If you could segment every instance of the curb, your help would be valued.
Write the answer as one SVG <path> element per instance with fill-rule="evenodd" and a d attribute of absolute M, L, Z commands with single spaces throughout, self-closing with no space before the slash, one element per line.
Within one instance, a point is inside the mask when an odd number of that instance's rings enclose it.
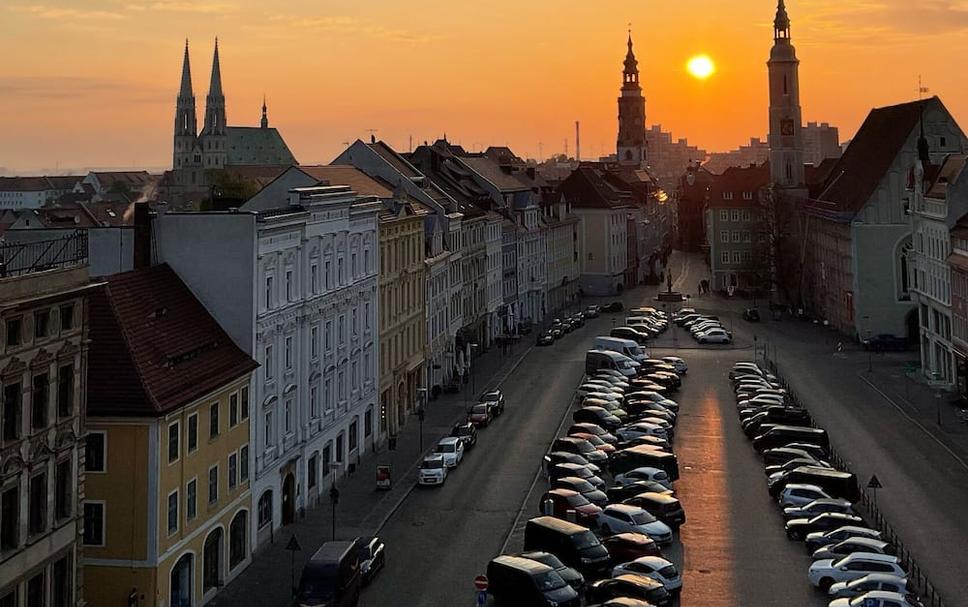
<path fill-rule="evenodd" d="M 393 505 L 390 510 L 380 521 L 376 529 L 376 534 L 378 534 L 415 489 L 418 481 L 414 480 L 403 494 Z M 531 352 L 536 347 L 532 345 L 525 351 L 497 383 L 497 387 L 501 386 Z M 404 474 L 404 478 L 410 475 L 417 467 L 422 459 L 422 457 L 410 466 Z"/>

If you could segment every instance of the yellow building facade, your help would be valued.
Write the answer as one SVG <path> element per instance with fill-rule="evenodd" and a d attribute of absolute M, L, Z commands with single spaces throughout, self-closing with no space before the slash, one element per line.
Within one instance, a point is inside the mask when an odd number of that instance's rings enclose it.
<path fill-rule="evenodd" d="M 251 562 L 250 432 L 250 378 L 256 363 L 238 349 L 171 270 L 165 266 L 110 277 L 98 303 L 103 309 L 92 318 L 93 348 L 89 402 L 84 557 L 87 603 L 95 607 L 121 605 L 190 607 L 204 604 Z M 143 305 L 153 311 L 157 325 L 135 329 L 133 321 L 147 317 Z M 114 328 L 125 336 L 112 338 Z"/>

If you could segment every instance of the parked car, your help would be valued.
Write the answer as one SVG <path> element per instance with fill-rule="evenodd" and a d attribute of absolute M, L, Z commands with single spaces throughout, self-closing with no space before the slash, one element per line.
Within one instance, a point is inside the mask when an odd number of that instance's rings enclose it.
<path fill-rule="evenodd" d="M 562 477 L 551 480 L 551 487 L 558 488 L 569 489 L 578 493 L 583 497 L 599 507 L 604 507 L 608 502 L 607 498 L 605 493 L 588 480 L 576 477 Z"/>
<path fill-rule="evenodd" d="M 579 594 L 583 592 L 585 581 L 581 573 L 575 569 L 564 564 L 558 557 L 551 553 L 546 551 L 531 551 L 522 553 L 518 556 L 539 562 L 552 568 L 569 585 Z"/>
<path fill-rule="evenodd" d="M 630 531 L 623 533 L 616 533 L 602 538 L 602 545 L 607 548 L 613 563 L 624 563 L 645 556 L 662 556 L 662 552 L 655 540 L 643 533 Z"/>
<path fill-rule="evenodd" d="M 870 591 L 852 599 L 847 598 L 837 599 L 829 603 L 828 607 L 924 607 L 924 605 L 916 595 L 909 593 L 899 593 L 883 591 Z"/>
<path fill-rule="evenodd" d="M 607 460 L 608 456 L 594 447 L 590 442 L 584 439 L 567 436 L 558 438 L 552 443 L 552 450 L 557 451 L 565 451 L 580 454 L 591 462 L 598 464 L 604 463 Z"/>
<path fill-rule="evenodd" d="M 798 518 L 810 518 L 817 515 L 830 512 L 838 512 L 850 514 L 854 512 L 850 501 L 836 498 L 821 498 L 801 506 L 791 506 L 783 509 L 783 515 L 786 520 L 790 520 Z"/>
<path fill-rule="evenodd" d="M 812 554 L 816 549 L 853 537 L 863 537 L 873 539 L 881 539 L 881 531 L 863 526 L 845 525 L 828 531 L 819 531 L 808 534 L 805 539 L 805 545 L 807 552 Z"/>
<path fill-rule="evenodd" d="M 475 425 L 469 422 L 457 423 L 452 429 L 450 436 L 460 438 L 463 443 L 465 451 L 475 446 L 477 442 L 477 429 Z"/>
<path fill-rule="evenodd" d="M 704 344 L 730 344 L 732 340 L 731 334 L 722 328 L 715 328 L 715 327 L 699 333 L 695 336 L 699 343 Z"/>
<path fill-rule="evenodd" d="M 419 470 L 418 483 L 421 485 L 441 485 L 445 482 L 447 475 L 447 467 L 441 454 L 434 454 L 425 457 L 422 461 Z"/>
<path fill-rule="evenodd" d="M 542 497 L 539 503 L 539 514 L 552 516 L 566 520 L 573 516 L 572 521 L 587 527 L 595 526 L 598 521 L 598 517 L 602 510 L 576 491 L 562 488 L 555 488 L 546 492 Z M 545 510 L 549 501 L 551 508 L 550 512 Z"/>
<path fill-rule="evenodd" d="M 615 484 L 621 486 L 637 481 L 654 481 L 671 490 L 671 479 L 666 471 L 658 468 L 650 467 L 640 467 L 615 475 L 614 480 Z"/>
<path fill-rule="evenodd" d="M 611 302 L 600 307 L 600 311 L 606 313 L 612 313 L 621 312 L 624 308 L 623 302 L 618 301 L 614 301 L 616 302 Z"/>
<path fill-rule="evenodd" d="M 360 547 L 360 567 L 363 584 L 368 584 L 373 578 L 385 565 L 386 559 L 384 542 L 378 537 L 374 536 L 359 537 L 358 540 Z"/>
<path fill-rule="evenodd" d="M 567 432 L 569 435 L 575 433 L 589 433 L 597 436 L 606 443 L 613 444 L 617 442 L 617 438 L 599 425 L 591 423 L 574 423 L 568 428 Z"/>
<path fill-rule="evenodd" d="M 586 528 L 571 522 L 548 516 L 541 516 L 529 520 L 525 528 L 524 551 L 539 550 L 553 553 L 566 564 L 579 570 L 585 575 L 593 575 L 607 570 L 610 562 L 610 553 L 594 534 Z"/>
<path fill-rule="evenodd" d="M 617 417 L 611 414 L 605 408 L 590 406 L 577 409 L 572 415 L 573 421 L 577 423 L 594 423 L 612 432 L 622 425 L 622 421 Z"/>
<path fill-rule="evenodd" d="M 841 541 L 818 549 L 811 555 L 814 560 L 825 559 L 836 559 L 857 552 L 866 552 L 871 553 L 895 555 L 896 551 L 890 543 L 877 539 L 858 537 L 853 537 Z"/>
<path fill-rule="evenodd" d="M 584 313 L 587 318 L 598 318 L 600 315 L 600 306 L 594 305 L 590 305 L 585 309 Z"/>
<path fill-rule="evenodd" d="M 679 500 L 665 492 L 645 492 L 624 500 L 623 503 L 636 506 L 642 508 L 673 529 L 677 529 L 685 523 L 686 516 Z"/>
<path fill-rule="evenodd" d="M 663 585 L 670 594 L 678 594 L 682 587 L 682 576 L 674 564 L 664 558 L 656 556 L 645 556 L 613 567 L 611 575 L 617 577 L 626 574 L 642 575 L 653 579 Z"/>
<path fill-rule="evenodd" d="M 834 583 L 850 581 L 864 576 L 870 573 L 887 573 L 903 577 L 907 574 L 900 565 L 898 557 L 891 555 L 857 552 L 836 560 L 824 559 L 813 562 L 808 570 L 808 580 L 815 586 L 826 592 Z"/>
<path fill-rule="evenodd" d="M 672 532 L 671 528 L 643 509 L 638 507 L 625 504 L 613 504 L 605 507 L 598 515 L 598 526 L 604 534 L 618 533 L 631 531 L 647 534 L 661 545 L 666 545 L 672 542 Z"/>
<path fill-rule="evenodd" d="M 768 486 L 771 496 L 777 497 L 784 487 L 790 483 L 812 484 L 821 488 L 832 498 L 843 498 L 855 503 L 861 498 L 855 475 L 830 468 L 812 465 L 810 466 L 801 466 L 783 473 L 768 480 Z"/>
<path fill-rule="evenodd" d="M 601 603 L 590 604 L 586 607 L 654 607 L 651 603 L 641 600 L 628 597 L 616 597 Z"/>
<path fill-rule="evenodd" d="M 660 359 L 674 368 L 678 374 L 686 374 L 688 370 L 688 366 L 684 359 L 674 356 L 667 356 Z"/>
<path fill-rule="evenodd" d="M 760 322 L 760 315 L 758 309 L 754 308 L 746 308 L 743 313 L 743 319 L 749 322 Z"/>
<path fill-rule="evenodd" d="M 574 433 L 569 433 L 568 436 L 580 438 L 589 442 L 598 450 L 608 455 L 617 449 L 614 445 L 604 441 L 596 435 L 590 433 L 580 432 L 576 432 Z"/>
<path fill-rule="evenodd" d="M 785 508 L 795 506 L 803 506 L 819 499 L 831 497 L 818 486 L 798 483 L 792 483 L 785 486 L 783 490 L 779 495 L 778 502 L 781 508 Z"/>
<path fill-rule="evenodd" d="M 650 338 L 649 332 L 642 331 L 634 327 L 624 326 L 611 329 L 609 335 L 613 337 L 632 340 L 641 345 L 646 345 Z"/>
<path fill-rule="evenodd" d="M 826 462 L 820 462 L 811 458 L 796 458 L 780 465 L 765 466 L 764 471 L 768 478 L 776 478 L 786 472 L 802 466 L 811 466 L 823 468 L 831 468 L 830 464 Z"/>
<path fill-rule="evenodd" d="M 307 605 L 327 605 L 335 607 L 349 607 L 358 603 L 362 585 L 360 554 L 360 543 L 357 539 L 350 541 L 332 541 L 324 543 L 313 555 L 303 568 L 297 593 L 295 603 L 301 607 Z"/>
<path fill-rule="evenodd" d="M 441 438 L 433 451 L 442 456 L 445 464 L 449 468 L 455 468 L 462 460 L 464 451 L 463 442 L 460 438 L 454 437 Z"/>
<path fill-rule="evenodd" d="M 809 519 L 805 518 L 795 519 L 788 521 L 785 525 L 786 534 L 790 539 L 797 540 L 803 540 L 808 534 L 819 531 L 826 531 L 847 525 L 863 526 L 864 522 L 862 518 L 853 514 L 839 513 L 824 513 Z"/>
<path fill-rule="evenodd" d="M 618 597 L 626 597 L 640 599 L 658 607 L 663 607 L 671 604 L 671 597 L 669 593 L 661 583 L 649 577 L 640 575 L 627 574 L 597 581 L 589 585 L 586 591 L 586 597 L 588 601 L 604 601 Z"/>
<path fill-rule="evenodd" d="M 597 488 L 604 490 L 605 486 L 605 481 L 600 477 L 592 472 L 588 467 L 576 464 L 563 462 L 552 466 L 549 470 L 549 477 L 553 480 L 566 477 L 575 477 L 587 481 Z"/>
<path fill-rule="evenodd" d="M 551 331 L 547 330 L 548 331 L 543 332 L 537 337 L 536 344 L 539 346 L 548 346 L 553 344 L 555 340 L 555 337 Z"/>
<path fill-rule="evenodd" d="M 491 407 L 483 403 L 479 403 L 471 407 L 467 416 L 467 421 L 478 427 L 487 427 L 493 418 Z"/>
<path fill-rule="evenodd" d="M 763 452 L 763 460 L 765 466 L 783 464 L 792 459 L 799 458 L 807 458 L 818 459 L 805 450 L 786 447 L 777 447 L 779 448 L 769 449 Z"/>
<path fill-rule="evenodd" d="M 577 591 L 573 588 L 550 566 L 531 559 L 506 555 L 501 555 L 491 560 L 487 567 L 488 591 L 499 604 L 529 606 L 557 607 L 561 606 L 580 607 L 581 601 Z"/>
<path fill-rule="evenodd" d="M 863 339 L 862 344 L 866 350 L 877 351 L 902 351 L 909 349 L 909 343 L 906 339 L 897 337 L 890 334 L 880 334 L 864 340 Z"/>
<path fill-rule="evenodd" d="M 544 458 L 546 464 L 546 468 L 550 471 L 553 466 L 559 463 L 568 463 L 577 464 L 586 467 L 596 475 L 601 476 L 601 469 L 596 465 L 591 463 L 582 456 L 574 453 L 561 451 L 555 451 L 547 454 Z"/>
<path fill-rule="evenodd" d="M 753 439 L 753 446 L 757 451 L 761 452 L 767 449 L 786 445 L 791 442 L 808 442 L 819 446 L 825 449 L 829 448 L 829 440 L 824 429 L 801 426 L 778 425 Z"/>
<path fill-rule="evenodd" d="M 505 399 L 503 394 L 499 388 L 485 392 L 481 397 L 480 402 L 488 405 L 492 411 L 492 417 L 496 417 L 502 414 L 505 408 Z"/>
<path fill-rule="evenodd" d="M 916 592 L 914 588 L 907 578 L 883 573 L 873 573 L 848 582 L 839 582 L 832 585 L 828 591 L 830 598 L 852 598 L 864 593 L 878 590 L 903 594 Z"/>
<path fill-rule="evenodd" d="M 623 485 L 613 485 L 606 490 L 606 494 L 610 503 L 619 503 L 642 493 L 659 493 L 672 496 L 674 491 L 655 481 L 636 481 Z"/>
<path fill-rule="evenodd" d="M 651 445 L 642 445 L 620 449 L 609 457 L 608 468 L 614 474 L 622 473 L 638 467 L 655 467 L 666 471 L 673 482 L 679 479 L 678 459 L 674 454 Z"/>

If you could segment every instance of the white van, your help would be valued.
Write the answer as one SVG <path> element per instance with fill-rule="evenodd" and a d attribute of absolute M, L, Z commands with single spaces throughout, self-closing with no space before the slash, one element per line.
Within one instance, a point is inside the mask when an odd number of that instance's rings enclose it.
<path fill-rule="evenodd" d="M 614 351 L 608 350 L 590 350 L 586 352 L 586 374 L 593 374 L 600 369 L 612 369 L 617 371 L 628 377 L 635 377 L 640 364 L 632 359 Z"/>
<path fill-rule="evenodd" d="M 649 358 L 648 353 L 634 340 L 603 336 L 599 336 L 595 338 L 595 348 L 601 350 L 615 351 L 624 355 L 640 363 Z"/>

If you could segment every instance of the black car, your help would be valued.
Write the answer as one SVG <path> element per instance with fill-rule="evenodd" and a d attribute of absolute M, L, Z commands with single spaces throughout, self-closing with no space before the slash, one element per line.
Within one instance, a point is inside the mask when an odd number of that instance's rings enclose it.
<path fill-rule="evenodd" d="M 795 540 L 803 540 L 810 533 L 821 531 L 829 531 L 844 526 L 865 526 L 863 519 L 856 515 L 834 512 L 821 514 L 809 519 L 804 518 L 794 519 L 787 522 L 785 527 L 788 538 Z"/>
<path fill-rule="evenodd" d="M 537 346 L 548 346 L 553 344 L 555 340 L 555 337 L 550 330 L 539 335 L 537 339 Z"/>
<path fill-rule="evenodd" d="M 600 307 L 601 312 L 610 313 L 614 313 L 623 311 L 624 307 L 623 303 L 619 301 L 615 301 L 604 305 Z"/>
<path fill-rule="evenodd" d="M 751 322 L 760 322 L 760 314 L 756 308 L 749 308 L 744 311 L 742 316 L 744 320 Z"/>
<path fill-rule="evenodd" d="M 556 571 L 560 577 L 578 593 L 583 591 L 585 581 L 583 576 L 576 569 L 566 566 L 554 554 L 544 551 L 532 551 L 522 553 L 518 556 L 539 562 L 550 567 Z"/>
<path fill-rule="evenodd" d="M 657 606 L 671 605 L 671 596 L 661 583 L 651 578 L 645 576 L 632 574 L 625 574 L 614 578 L 599 580 L 589 585 L 586 591 L 586 599 L 590 602 L 603 602 L 616 597 L 628 597 L 642 600 Z"/>
<path fill-rule="evenodd" d="M 880 334 L 867 339 L 863 340 L 862 344 L 866 350 L 879 351 L 900 351 L 907 350 L 909 346 L 909 342 L 905 338 L 900 338 L 890 334 Z"/>
<path fill-rule="evenodd" d="M 503 394 L 499 389 L 495 389 L 486 392 L 482 395 L 479 402 L 487 404 L 491 410 L 494 417 L 500 416 L 504 412 L 505 406 L 505 399 Z"/>
<path fill-rule="evenodd" d="M 460 438 L 466 451 L 476 445 L 478 433 L 476 426 L 469 422 L 464 423 L 457 423 L 452 429 L 450 436 Z"/>
<path fill-rule="evenodd" d="M 646 332 L 641 331 L 632 327 L 624 326 L 622 327 L 616 327 L 610 330 L 609 336 L 624 339 L 631 339 L 640 345 L 644 345 L 650 340 L 650 335 Z"/>
<path fill-rule="evenodd" d="M 385 553 L 384 544 L 381 539 L 375 536 L 357 538 L 361 545 L 360 554 L 360 566 L 364 585 L 368 584 L 376 574 L 380 570 L 384 567 L 386 558 Z"/>
<path fill-rule="evenodd" d="M 660 493 L 673 494 L 671 490 L 656 481 L 648 481 L 641 480 L 623 485 L 615 485 L 606 490 L 606 495 L 610 503 L 621 503 L 643 493 Z"/>
<path fill-rule="evenodd" d="M 553 451 L 544 456 L 544 460 L 546 464 L 546 468 L 549 472 L 554 465 L 561 463 L 571 463 L 580 465 L 587 468 L 596 475 L 601 476 L 601 469 L 596 465 L 591 463 L 581 455 L 569 452 L 559 451 Z"/>

